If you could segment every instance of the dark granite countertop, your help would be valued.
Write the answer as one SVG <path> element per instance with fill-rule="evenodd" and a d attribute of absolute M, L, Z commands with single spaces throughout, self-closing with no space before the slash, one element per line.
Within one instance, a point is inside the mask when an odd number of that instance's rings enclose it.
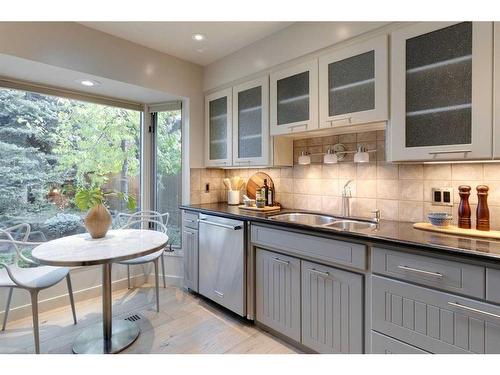
<path fill-rule="evenodd" d="M 363 229 L 352 231 L 343 231 L 336 229 L 324 227 L 318 227 L 294 223 L 276 221 L 268 218 L 279 212 L 263 213 L 240 209 L 236 206 L 230 206 L 224 203 L 215 203 L 213 204 L 187 205 L 179 206 L 182 209 L 247 221 L 265 223 L 283 227 L 294 228 L 349 238 L 356 239 L 372 243 L 377 243 L 393 245 L 404 245 L 425 250 L 434 251 L 438 250 L 450 253 L 454 253 L 500 261 L 500 241 L 440 234 L 414 229 L 411 222 L 381 221 L 376 229 Z M 294 212 L 308 212 L 301 210 L 291 210 L 283 209 L 278 213 Z"/>

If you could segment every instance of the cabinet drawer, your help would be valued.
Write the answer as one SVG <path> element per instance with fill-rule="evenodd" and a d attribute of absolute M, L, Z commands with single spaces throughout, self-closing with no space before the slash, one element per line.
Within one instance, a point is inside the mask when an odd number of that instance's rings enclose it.
<path fill-rule="evenodd" d="M 500 270 L 496 269 L 488 268 L 486 270 L 486 300 L 500 304 Z"/>
<path fill-rule="evenodd" d="M 500 353 L 500 307 L 458 296 L 433 290 L 378 276 L 373 276 L 372 291 L 372 329 L 433 353 Z"/>
<path fill-rule="evenodd" d="M 372 331 L 372 354 L 429 354 L 429 353 L 415 347 L 379 333 Z"/>
<path fill-rule="evenodd" d="M 422 284 L 461 294 L 468 295 L 478 298 L 484 298 L 485 292 L 485 271 L 483 267 L 430 257 L 412 254 L 380 248 L 373 248 L 373 262 L 372 266 L 373 272 Z"/>
<path fill-rule="evenodd" d="M 184 214 L 183 222 L 184 226 L 193 229 L 198 229 L 198 217 L 199 217 L 198 213 L 189 212 L 185 211 Z"/>
<path fill-rule="evenodd" d="M 281 250 L 300 256 L 311 257 L 319 260 L 362 269 L 366 269 L 366 246 L 358 244 L 302 234 L 293 232 L 254 225 L 252 225 L 251 236 L 254 244 Z"/>
<path fill-rule="evenodd" d="M 300 343 L 300 323 L 301 319 L 300 314 L 300 260 L 295 258 L 272 252 L 260 249 L 256 250 L 256 320 Z"/>

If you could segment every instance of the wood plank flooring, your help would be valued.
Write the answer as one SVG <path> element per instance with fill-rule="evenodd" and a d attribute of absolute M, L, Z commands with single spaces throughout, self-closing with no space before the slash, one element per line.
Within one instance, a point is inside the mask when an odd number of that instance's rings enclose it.
<path fill-rule="evenodd" d="M 138 340 L 122 353 L 150 353 L 199 354 L 204 353 L 263 354 L 270 353 L 275 354 L 298 353 L 299 350 L 272 336 L 250 323 L 206 300 L 176 287 L 160 288 L 160 313 L 156 312 L 154 301 L 154 288 L 150 285 L 146 284 L 139 288 L 114 292 L 113 297 L 113 317 L 122 319 L 137 314 L 140 318 L 137 322 L 142 330 Z M 71 353 L 73 342 L 82 329 L 101 320 L 101 298 L 93 298 L 76 304 L 78 324 L 73 324 L 69 306 L 56 309 L 40 314 L 40 337 L 42 353 Z M 34 353 L 34 346 L 32 330 L 32 317 L 8 322 L 6 331 L 0 332 L 0 353 Z M 20 289 L 14 293 L 23 293 Z"/>

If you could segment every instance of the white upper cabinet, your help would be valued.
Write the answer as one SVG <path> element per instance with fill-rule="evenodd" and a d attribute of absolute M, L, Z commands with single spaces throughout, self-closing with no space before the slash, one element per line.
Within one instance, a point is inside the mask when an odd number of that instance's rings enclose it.
<path fill-rule="evenodd" d="M 206 167 L 223 167 L 232 165 L 232 87 L 209 95 L 205 99 L 205 137 L 206 141 L 205 160 Z"/>
<path fill-rule="evenodd" d="M 388 46 L 387 35 L 379 37 L 338 50 L 319 58 L 319 79 L 320 127 L 324 128 L 335 127 L 343 127 L 352 125 L 384 121 L 388 120 Z"/>
<path fill-rule="evenodd" d="M 394 161 L 470 160 L 477 159 L 490 159 L 492 155 L 492 89 L 493 58 L 492 54 L 493 36 L 492 23 L 474 22 L 451 23 L 437 22 L 426 22 L 416 24 L 396 30 L 391 36 L 391 114 L 388 129 L 388 159 Z"/>
<path fill-rule="evenodd" d="M 242 166 L 255 165 L 260 166 L 270 164 L 269 109 L 269 77 L 267 76 L 233 87 L 233 164 L 236 166 Z"/>
<path fill-rule="evenodd" d="M 270 79 L 270 126 L 271 135 L 279 135 L 318 129 L 318 60 L 313 60 L 271 74 Z"/>

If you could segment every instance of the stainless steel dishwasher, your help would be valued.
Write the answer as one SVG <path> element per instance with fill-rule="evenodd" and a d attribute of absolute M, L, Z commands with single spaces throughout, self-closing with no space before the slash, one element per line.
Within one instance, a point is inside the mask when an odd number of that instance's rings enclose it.
<path fill-rule="evenodd" d="M 199 293 L 238 314 L 242 316 L 246 316 L 246 299 L 245 242 L 245 231 L 244 222 L 215 216 L 200 214 L 199 224 Z"/>

